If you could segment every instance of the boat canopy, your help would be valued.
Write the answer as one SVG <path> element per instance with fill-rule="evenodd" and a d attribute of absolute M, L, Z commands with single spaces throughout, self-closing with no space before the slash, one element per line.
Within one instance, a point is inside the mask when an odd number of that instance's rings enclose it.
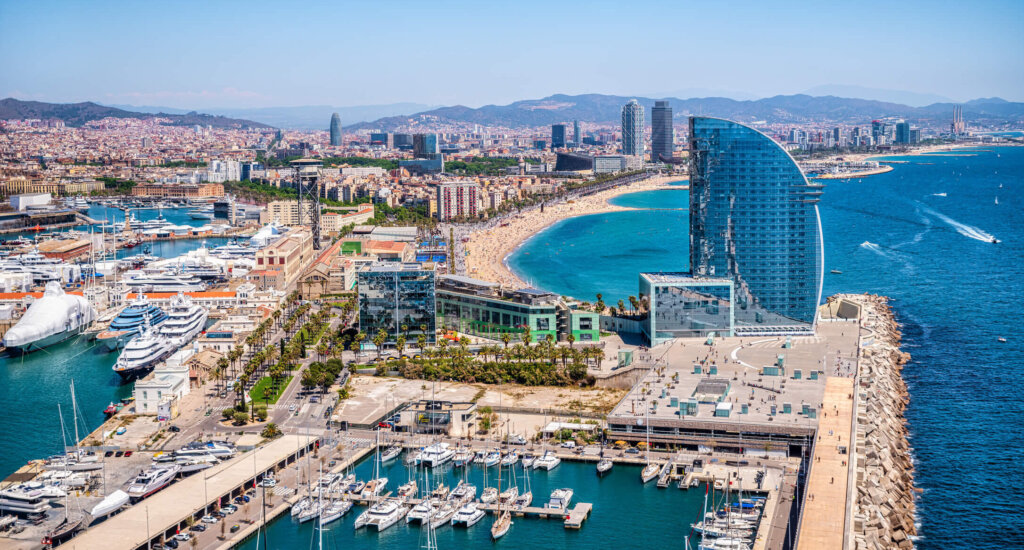
<path fill-rule="evenodd" d="M 20 347 L 42 340 L 48 337 L 81 327 L 92 323 L 96 316 L 95 308 L 82 296 L 66 294 L 56 281 L 49 281 L 42 297 L 34 301 L 16 325 L 8 330 L 4 336 L 3 342 L 6 347 Z"/>

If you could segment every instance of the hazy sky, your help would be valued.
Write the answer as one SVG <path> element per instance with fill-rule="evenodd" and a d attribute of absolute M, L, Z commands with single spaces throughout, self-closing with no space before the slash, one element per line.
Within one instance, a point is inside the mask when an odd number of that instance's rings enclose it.
<path fill-rule="evenodd" d="M 956 2 L 762 2 L 528 1 L 512 2 L 396 1 L 334 2 L 188 1 L 78 2 L 0 0 L 0 96 L 49 101 L 84 101 L 196 108 L 330 104 L 339 106 L 404 102 L 479 106 L 562 93 L 603 93 L 645 95 L 697 90 L 726 91 L 757 97 L 796 93 L 824 84 L 854 85 L 936 94 L 959 100 L 995 96 L 1024 102 L 1024 0 Z"/>

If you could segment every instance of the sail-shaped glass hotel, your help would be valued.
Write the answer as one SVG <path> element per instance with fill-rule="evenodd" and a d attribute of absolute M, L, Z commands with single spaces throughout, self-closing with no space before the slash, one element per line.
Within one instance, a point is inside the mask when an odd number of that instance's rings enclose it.
<path fill-rule="evenodd" d="M 823 244 L 817 205 L 823 186 L 808 181 L 792 157 L 769 137 L 754 129 L 735 122 L 707 117 L 691 117 L 689 127 L 690 209 L 690 273 L 671 274 L 641 274 L 641 292 L 650 297 L 651 310 L 645 331 L 653 344 L 677 336 L 703 336 L 713 331 L 723 335 L 813 333 L 823 276 Z"/>

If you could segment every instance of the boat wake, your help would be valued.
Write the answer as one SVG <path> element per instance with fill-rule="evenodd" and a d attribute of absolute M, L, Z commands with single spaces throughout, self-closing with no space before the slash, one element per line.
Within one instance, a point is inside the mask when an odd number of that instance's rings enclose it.
<path fill-rule="evenodd" d="M 933 193 L 932 196 L 941 197 L 947 197 L 947 193 L 946 192 L 942 192 L 940 193 Z"/>
<path fill-rule="evenodd" d="M 958 233 L 966 237 L 984 242 L 997 243 L 1000 241 L 989 233 L 977 227 L 959 222 L 943 214 L 925 206 L 921 205 L 924 212 L 937 218 L 944 222 L 951 227 Z"/>
<path fill-rule="evenodd" d="M 892 258 L 892 254 L 884 249 L 879 245 L 870 241 L 866 241 L 861 243 L 860 247 L 875 253 L 883 257 L 888 258 Z"/>

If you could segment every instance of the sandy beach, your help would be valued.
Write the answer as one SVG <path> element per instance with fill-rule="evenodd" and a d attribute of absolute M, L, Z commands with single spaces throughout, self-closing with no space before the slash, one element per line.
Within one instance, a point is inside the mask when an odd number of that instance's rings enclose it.
<path fill-rule="evenodd" d="M 525 241 L 552 224 L 564 219 L 578 216 L 628 210 L 632 209 L 609 204 L 609 199 L 624 194 L 657 189 L 680 189 L 680 186 L 668 186 L 669 182 L 685 180 L 685 176 L 679 177 L 658 176 L 593 194 L 582 198 L 545 205 L 543 212 L 537 209 L 506 219 L 496 226 L 458 232 L 458 241 L 469 239 L 461 244 L 465 253 L 465 274 L 471 277 L 498 283 L 510 288 L 520 288 L 529 286 L 507 268 L 505 258 Z"/>

